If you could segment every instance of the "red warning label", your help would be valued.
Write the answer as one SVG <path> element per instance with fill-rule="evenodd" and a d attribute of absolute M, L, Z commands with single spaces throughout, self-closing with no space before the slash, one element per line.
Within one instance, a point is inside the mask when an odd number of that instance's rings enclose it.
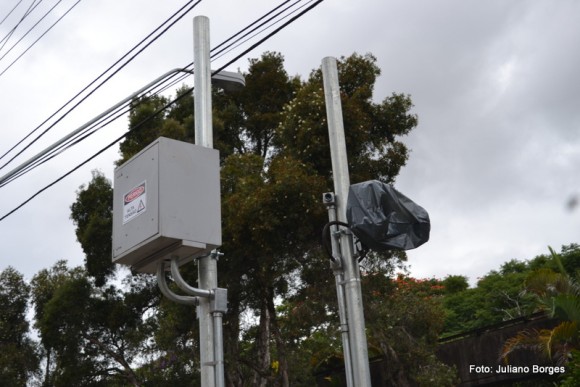
<path fill-rule="evenodd" d="M 123 224 L 125 224 L 146 211 L 147 205 L 147 196 L 146 181 L 144 181 L 137 186 L 133 188 L 123 196 Z"/>

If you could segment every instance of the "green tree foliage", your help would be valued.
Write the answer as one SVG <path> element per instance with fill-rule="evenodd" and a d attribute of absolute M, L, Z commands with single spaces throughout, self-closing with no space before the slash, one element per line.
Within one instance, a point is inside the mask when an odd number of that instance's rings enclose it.
<path fill-rule="evenodd" d="M 319 282 L 304 280 L 309 276 L 320 279 L 320 274 L 333 280 L 329 270 L 318 268 L 312 271 L 312 261 L 320 261 L 319 234 L 327 216 L 319 202 L 320 194 L 331 188 L 330 157 L 320 70 L 314 71 L 306 82 L 288 76 L 283 66 L 283 57 L 276 53 L 265 53 L 261 59 L 251 59 L 244 89 L 230 94 L 217 89 L 213 96 L 214 142 L 222 155 L 222 178 L 223 257 L 220 262 L 220 283 L 229 289 L 229 312 L 226 317 L 226 349 L 228 378 L 233 385 L 241 385 L 248 379 L 254 385 L 289 383 L 289 365 L 295 355 L 287 346 L 288 338 L 280 324 L 274 301 L 279 297 L 287 298 L 291 292 L 300 292 L 307 287 L 315 287 L 314 293 L 322 291 Z M 407 134 L 417 123 L 416 117 L 408 112 L 412 106 L 409 96 L 395 94 L 376 105 L 372 99 L 372 88 L 380 72 L 372 55 L 361 56 L 356 54 L 340 60 L 340 72 L 345 122 L 352 167 L 358 180 L 376 178 L 392 182 L 407 158 L 407 148 L 395 137 Z M 146 125 L 144 134 L 136 132 L 121 145 L 121 160 L 126 160 L 159 135 L 166 135 L 182 140 L 191 139 L 192 103 L 181 98 L 166 114 L 156 116 L 155 123 Z M 165 103 L 163 98 L 152 97 L 136 101 L 130 119 L 130 126 L 135 127 L 143 117 Z M 241 329 L 240 315 L 247 310 L 254 311 L 258 324 L 250 329 Z M 241 336 L 246 338 L 243 348 L 237 339 Z M 172 132 L 166 131 L 167 126 L 179 129 Z M 331 296 L 320 302 L 325 305 Z"/>
<path fill-rule="evenodd" d="M 231 386 L 264 385 L 310 385 L 312 370 L 324 360 L 325 353 L 335 352 L 340 345 L 332 331 L 338 322 L 332 273 L 320 248 L 319 235 L 326 220 L 326 212 L 320 202 L 321 193 L 333 190 L 321 71 L 314 70 L 306 81 L 287 75 L 282 54 L 268 52 L 258 59 L 250 59 L 245 88 L 231 94 L 217 88 L 213 93 L 214 141 L 221 158 L 223 241 L 219 283 L 229 291 L 229 306 L 224 328 L 227 381 Z M 46 385 L 189 385 L 185 380 L 195 380 L 199 360 L 197 356 L 197 324 L 193 309 L 159 300 L 154 280 L 147 276 L 134 277 L 122 286 L 112 280 L 115 270 L 111 263 L 111 184 L 96 171 L 90 183 L 80 188 L 71 209 L 77 237 L 86 254 L 85 269 L 70 269 L 62 262 L 34 277 L 33 284 L 36 317 L 46 361 L 44 376 Z M 352 182 L 375 179 L 393 183 L 409 152 L 400 139 L 418 124 L 409 95 L 395 94 L 376 104 L 373 99 L 373 88 L 380 71 L 373 56 L 354 54 L 339 61 L 339 72 Z M 192 95 L 185 86 L 176 92 L 180 98 L 166 110 L 168 99 L 160 96 L 139 97 L 133 101 L 129 119 L 129 133 L 120 146 L 119 166 L 159 136 L 192 142 L 194 137 Z M 394 264 L 405 261 L 404 253 L 383 255 L 370 254 L 364 263 L 389 274 Z M 196 270 L 187 265 L 182 268 L 184 279 L 195 285 Z M 285 309 L 276 307 L 278 300 L 284 300 Z M 323 350 L 329 342 L 332 352 Z"/>
<path fill-rule="evenodd" d="M 32 280 L 33 298 L 35 304 L 36 324 L 39 331 L 45 355 L 44 385 L 57 386 L 81 385 L 85 386 L 100 385 L 142 385 L 143 383 L 133 369 L 138 358 L 147 358 L 150 352 L 148 348 L 148 339 L 156 328 L 155 320 L 147 313 L 155 307 L 158 300 L 156 285 L 153 281 L 133 281 L 125 286 L 126 290 L 122 291 L 114 285 L 96 287 L 90 277 L 80 268 L 69 269 L 63 260 L 50 269 L 41 270 Z"/>
<path fill-rule="evenodd" d="M 422 385 L 455 386 L 457 381 L 455 371 L 437 360 L 433 354 L 444 323 L 444 312 L 440 302 L 446 288 L 441 281 L 433 279 L 417 279 L 399 274 L 394 280 L 388 282 L 386 278 L 376 277 L 373 282 L 379 280 L 384 281 L 383 287 L 372 287 L 365 300 L 367 325 L 369 332 L 369 345 L 374 352 L 385 358 L 387 366 L 385 372 L 388 376 L 388 386 Z"/>
<path fill-rule="evenodd" d="M 540 255 L 526 261 L 510 260 L 501 265 L 500 269 L 491 271 L 479 279 L 475 287 L 449 293 L 444 298 L 444 306 L 446 310 L 445 335 L 450 335 L 484 327 L 493 324 L 519 317 L 524 317 L 538 310 L 538 296 L 526 289 L 526 284 L 529 284 L 531 274 L 537 271 L 541 272 L 546 271 L 553 272 L 562 271 L 550 255 Z M 580 265 L 580 247 L 576 244 L 563 246 L 559 256 L 565 271 L 569 273 L 576 273 Z M 450 276 L 444 282 L 448 281 L 454 276 Z"/>
<path fill-rule="evenodd" d="M 167 113 L 162 108 L 167 105 L 168 101 L 165 97 L 155 95 L 153 96 L 144 96 L 133 100 L 129 116 L 129 132 L 120 146 L 120 151 L 123 157 L 118 162 L 119 165 L 128 159 L 157 138 L 163 126 Z"/>
<path fill-rule="evenodd" d="M 24 281 L 23 276 L 13 268 L 9 266 L 0 273 L 0 386 L 26 386 L 30 377 L 37 373 L 39 366 L 39 356 L 34 342 L 29 336 L 29 324 L 26 318 L 26 314 L 30 292 L 30 286 Z"/>
<path fill-rule="evenodd" d="M 558 317 L 561 322 L 555 327 L 551 329 L 531 330 L 524 330 L 506 341 L 502 349 L 501 356 L 505 361 L 509 361 L 509 356 L 514 350 L 527 349 L 538 351 L 548 358 L 553 360 L 559 365 L 567 364 L 571 360 L 576 367 L 580 363 L 578 358 L 573 358 L 573 351 L 578 350 L 580 345 L 580 285 L 576 278 L 566 273 L 561 257 L 550 247 L 552 266 L 557 267 L 557 271 L 550 268 L 540 268 L 531 272 L 525 280 L 525 290 L 535 296 L 538 309 L 545 311 L 552 317 Z M 570 256 L 570 250 L 563 250 L 564 254 Z M 572 382 L 573 375 L 565 378 Z M 578 378 L 573 381 L 578 382 Z"/>
<path fill-rule="evenodd" d="M 40 328 L 40 322 L 44 318 L 46 305 L 52 298 L 57 288 L 71 276 L 79 276 L 80 270 L 69 271 L 65 261 L 59 261 L 51 268 L 42 270 L 34 276 L 31 282 L 31 287 L 32 301 L 34 305 L 35 325 L 36 330 Z M 52 380 L 52 373 L 56 368 L 56 364 L 54 358 L 54 349 L 43 339 L 41 334 L 41 346 L 43 353 L 44 363 L 43 376 L 43 386 L 53 385 Z M 66 334 L 66 332 L 61 333 Z"/>
<path fill-rule="evenodd" d="M 529 315 L 534 311 L 534 299 L 528 294 L 522 294 L 523 284 L 529 270 L 529 263 L 512 260 L 503 264 L 499 270 L 493 270 L 478 280 L 477 287 L 451 292 L 444 297 L 444 305 L 446 310 L 445 333 L 450 335 L 480 328 L 496 323 Z M 446 281 L 450 281 L 452 277 L 448 277 Z"/>
<path fill-rule="evenodd" d="M 369 54 L 363 56 L 354 54 L 347 58 L 342 58 L 338 63 L 339 79 L 349 166 L 352 183 L 375 179 L 392 183 L 409 156 L 408 150 L 398 137 L 408 134 L 418 123 L 416 115 L 409 113 L 413 105 L 409 96 L 395 93 L 378 104 L 373 102 L 373 88 L 381 70 L 375 65 L 376 58 Z M 330 178 L 332 173 L 325 105 L 321 70 L 312 71 L 309 79 L 298 91 L 295 98 L 286 106 L 276 139 L 277 152 L 289 154 L 313 167 L 318 175 Z"/>
<path fill-rule="evenodd" d="M 81 186 L 77 193 L 77 199 L 71 206 L 71 218 L 76 227 L 75 232 L 78 241 L 81 245 L 85 254 L 85 267 L 88 274 L 94 277 L 97 286 L 102 286 L 115 271 L 115 267 L 111 260 L 112 210 L 113 202 L 112 198 L 113 190 L 110 181 L 101 173 L 93 170 L 93 177 L 91 181 L 86 187 Z"/>
<path fill-rule="evenodd" d="M 445 287 L 445 294 L 454 294 L 466 290 L 469 286 L 467 277 L 459 275 L 447 275 L 441 284 Z"/>

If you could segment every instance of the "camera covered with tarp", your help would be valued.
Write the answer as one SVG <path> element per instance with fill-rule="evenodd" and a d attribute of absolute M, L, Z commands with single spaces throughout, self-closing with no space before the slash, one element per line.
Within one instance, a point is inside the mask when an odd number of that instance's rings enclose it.
<path fill-rule="evenodd" d="M 382 251 L 391 249 L 408 250 L 416 248 L 429 240 L 430 230 L 430 219 L 426 210 L 388 184 L 375 180 L 350 185 L 347 202 L 347 219 L 350 229 L 365 247 L 375 251 Z"/>

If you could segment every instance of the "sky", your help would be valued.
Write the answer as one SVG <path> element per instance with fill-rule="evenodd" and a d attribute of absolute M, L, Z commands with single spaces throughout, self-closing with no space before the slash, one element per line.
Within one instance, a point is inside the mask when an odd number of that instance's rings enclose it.
<path fill-rule="evenodd" d="M 402 140 L 411 150 L 410 157 L 394 186 L 429 212 L 432 233 L 428 243 L 408 252 L 411 275 L 421 278 L 467 275 L 471 283 L 510 259 L 524 260 L 571 243 L 580 243 L 580 209 L 570 205 L 580 193 L 580 72 L 580 2 L 573 0 L 546 1 L 540 0 L 390 0 L 325 0 L 304 16 L 227 68 L 231 71 L 246 71 L 249 58 L 258 58 L 265 50 L 282 53 L 288 73 L 306 79 L 311 70 L 319 67 L 323 58 L 373 53 L 382 72 L 373 91 L 376 103 L 395 92 L 411 95 L 420 124 Z M 0 42 L 0 156 L 6 152 L 182 6 L 186 0 L 62 0 L 46 0 L 36 8 L 7 41 Z M 209 16 L 212 48 L 281 2 L 264 1 L 204 0 L 83 103 L 0 173 L 4 174 L 167 71 L 193 62 L 193 16 Z M 116 145 L 0 222 L 0 271 L 10 265 L 28 277 L 64 258 L 74 265 L 83 264 L 83 252 L 75 237 L 69 209 L 80 186 L 91 181 L 91 171 L 98 169 L 111 179 L 118 150 Z M 77 146 L 0 189 L 0 217 L 127 130 L 126 116 Z M 0 25 L 0 37 L 5 38 L 32 3 L 24 0 Z M 35 39 L 72 6 L 72 10 L 13 65 L 8 67 Z M 8 51 L 51 6 L 57 7 L 27 37 Z M 7 0 L 0 3 L 0 21 L 19 1 Z M 219 67 L 235 56 L 231 53 L 211 64 Z"/>

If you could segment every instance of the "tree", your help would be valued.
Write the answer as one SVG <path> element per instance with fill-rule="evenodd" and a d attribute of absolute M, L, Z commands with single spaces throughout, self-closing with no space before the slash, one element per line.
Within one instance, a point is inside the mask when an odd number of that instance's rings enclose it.
<path fill-rule="evenodd" d="M 559 268 L 558 272 L 545 268 L 538 269 L 532 272 L 526 280 L 525 287 L 526 291 L 535 295 L 539 310 L 546 311 L 550 316 L 559 318 L 562 322 L 552 329 L 530 330 L 521 331 L 515 336 L 507 340 L 502 349 L 501 356 L 507 362 L 511 352 L 520 349 L 532 349 L 545 355 L 548 359 L 552 359 L 559 365 L 566 364 L 570 359 L 573 350 L 578 350 L 580 345 L 580 286 L 575 279 L 566 273 L 560 257 L 550 246 L 551 256 L 554 264 Z"/>
<path fill-rule="evenodd" d="M 466 290 L 469 286 L 467 277 L 460 275 L 447 275 L 442 282 L 442 284 L 445 288 L 446 294 L 455 294 Z"/>
<path fill-rule="evenodd" d="M 266 383 L 288 385 L 289 381 L 290 348 L 274 306 L 274 300 L 278 297 L 287 298 L 290 291 L 299 292 L 307 286 L 314 287 L 313 293 L 324 293 L 320 274 L 333 280 L 329 269 L 314 274 L 318 281 L 306 282 L 305 277 L 310 276 L 314 261 L 321 258 L 318 237 L 326 217 L 319 200 L 320 194 L 332 187 L 329 148 L 322 89 L 321 73 L 318 69 L 312 73 L 308 81 L 300 84 L 295 95 L 282 105 L 278 99 L 270 99 L 268 93 L 261 93 L 260 108 L 251 115 L 266 115 L 249 122 L 271 123 L 256 130 L 257 126 L 247 125 L 252 140 L 249 154 L 233 155 L 226 159 L 222 172 L 223 186 L 224 252 L 230 257 L 244 266 L 238 274 L 253 279 L 249 283 L 236 279 L 237 284 L 246 284 L 246 299 L 239 302 L 257 311 L 260 319 L 249 355 L 260 362 L 253 365 L 253 380 L 257 385 Z M 404 135 L 416 125 L 416 117 L 408 112 L 412 105 L 408 97 L 396 95 L 378 105 L 372 102 L 372 87 L 379 72 L 372 56 L 355 55 L 343 59 L 339 68 L 341 84 L 344 88 L 343 101 L 347 142 L 352 168 L 359 180 L 376 178 L 392 182 L 406 159 L 406 149 L 394 136 Z M 246 89 L 251 80 L 257 82 L 264 76 L 255 60 L 251 64 Z M 265 54 L 261 59 L 275 62 L 279 79 L 284 78 L 278 58 Z M 275 120 L 271 118 L 271 110 L 265 106 L 284 107 Z M 297 81 L 287 78 L 286 83 L 290 91 Z M 257 84 L 268 84 L 268 76 Z M 264 151 L 264 144 L 271 144 L 269 150 Z M 243 364 L 250 364 L 249 360 L 239 359 Z M 277 119 L 279 124 L 270 130 Z M 326 298 L 319 303 L 325 306 Z"/>
<path fill-rule="evenodd" d="M 99 286 L 104 285 L 107 278 L 114 274 L 115 267 L 111 259 L 111 251 L 113 191 L 110 181 L 99 171 L 93 171 L 93 177 L 88 186 L 81 186 L 77 192 L 77 199 L 71 206 L 71 218 L 76 227 L 75 231 L 78 241 L 81 245 L 85 254 L 85 267 L 88 274 L 95 278 L 95 283 Z"/>
<path fill-rule="evenodd" d="M 445 295 L 443 302 L 446 312 L 445 326 L 444 331 L 446 336 L 484 327 L 493 324 L 529 315 L 533 312 L 535 303 L 531 295 L 522 293 L 524 280 L 530 271 L 529 263 L 511 260 L 501 265 L 500 270 L 493 270 L 478 280 L 476 287 L 451 292 Z M 447 283 L 454 277 L 448 277 Z M 467 282 L 463 282 L 460 286 L 465 286 Z"/>
<path fill-rule="evenodd" d="M 29 330 L 29 322 L 25 319 L 30 292 L 30 286 L 24 281 L 23 276 L 13 268 L 9 266 L 0 273 L 0 385 L 7 386 L 26 386 L 30 377 L 37 373 L 39 365 L 39 355 L 34 341 L 28 336 Z"/>
<path fill-rule="evenodd" d="M 475 287 L 467 288 L 467 282 L 463 282 L 464 289 L 447 293 L 443 301 L 446 312 L 445 335 L 450 335 L 484 327 L 485 326 L 520 317 L 525 317 L 538 310 L 538 299 L 535 293 L 526 289 L 526 284 L 532 274 L 537 271 L 546 270 L 554 272 L 562 272 L 551 255 L 540 255 L 528 260 L 522 261 L 513 259 L 502 264 L 498 270 L 493 270 L 479 279 Z M 566 273 L 578 273 L 580 262 L 580 248 L 576 243 L 571 245 L 563 246 L 561 252 L 558 256 Z M 451 280 L 455 276 L 449 276 L 444 282 Z"/>
<path fill-rule="evenodd" d="M 122 384 L 143 385 L 143 381 L 135 371 L 135 363 L 138 358 L 145 359 L 151 355 L 148 345 L 148 341 L 156 327 L 154 316 L 147 315 L 159 300 L 156 283 L 137 278 L 126 284 L 126 290 L 122 291 L 114 285 L 96 287 L 90 277 L 80 268 L 69 269 L 64 261 L 60 261 L 50 269 L 39 272 L 32 280 L 35 308 L 36 325 L 39 331 L 46 358 L 44 385 L 51 386 Z"/>
<path fill-rule="evenodd" d="M 408 157 L 408 150 L 398 137 L 408 134 L 418 123 L 417 116 L 409 112 L 414 107 L 408 95 L 394 93 L 378 104 L 372 101 L 374 84 L 381 71 L 375 64 L 376 58 L 369 54 L 363 56 L 354 54 L 347 58 L 343 57 L 338 61 L 338 69 L 351 184 L 373 179 L 377 179 L 387 183 L 393 183 L 401 168 L 405 164 Z M 322 86 L 322 73 L 320 69 L 312 72 L 308 81 L 297 91 L 296 96 L 285 108 L 275 141 L 277 153 L 290 155 L 313 167 L 317 174 L 324 177 L 330 182 L 332 173 L 324 97 Z"/>
<path fill-rule="evenodd" d="M 434 279 L 417 279 L 400 274 L 394 279 L 386 278 L 378 273 L 373 275 L 372 281 L 368 281 L 370 290 L 365 300 L 370 349 L 385 359 L 386 366 L 385 372 L 388 376 L 388 385 L 393 386 L 421 385 L 434 384 L 440 386 L 454 386 L 457 382 L 456 372 L 436 359 L 434 353 L 444 322 L 444 311 L 441 303 L 445 288 L 442 281 Z"/>
<path fill-rule="evenodd" d="M 312 369 L 297 371 L 302 349 L 300 342 L 290 346 L 286 322 L 275 302 L 299 295 L 329 293 L 329 297 L 320 301 L 319 310 L 329 308 L 330 294 L 319 278 L 333 280 L 320 251 L 319 234 L 326 220 L 324 208 L 319 202 L 320 193 L 329 191 L 332 185 L 329 149 L 320 70 L 313 71 L 305 83 L 297 77 L 289 77 L 284 68 L 282 54 L 266 53 L 259 59 L 252 59 L 246 76 L 246 87 L 232 95 L 214 89 L 214 143 L 220 151 L 222 188 L 223 250 L 225 255 L 220 261 L 220 285 L 229 289 L 229 311 L 225 317 L 226 371 L 229 385 L 289 385 L 292 377 Z M 399 139 L 417 125 L 410 97 L 396 93 L 379 103 L 373 102 L 373 86 L 380 72 L 373 55 L 354 55 L 340 60 L 339 67 L 348 148 L 353 182 L 374 179 L 392 183 L 408 156 L 408 150 Z M 98 306 L 109 313 L 108 307 L 121 296 L 119 306 L 127 302 L 123 295 L 106 283 L 111 277 L 109 245 L 101 244 L 110 219 L 110 184 L 95 173 L 92 183 L 77 192 L 77 201 L 71 208 L 79 240 L 87 253 L 87 271 L 100 289 L 88 289 L 93 282 L 74 281 L 68 286 L 88 295 L 83 324 L 88 324 L 92 308 Z M 129 121 L 130 132 L 120 146 L 120 165 L 161 135 L 185 141 L 193 141 L 193 102 L 185 87 L 178 90 L 179 100 L 165 111 L 168 99 L 157 96 L 140 97 L 133 101 Z M 197 334 L 192 335 L 195 324 L 177 323 L 191 317 L 191 310 L 163 303 L 156 305 L 155 327 L 170 326 L 175 328 L 174 334 L 155 334 L 153 347 L 160 355 L 149 360 L 135 374 L 142 380 L 153 380 L 149 371 L 170 354 L 169 348 L 195 348 Z M 96 318 L 95 324 L 74 326 L 73 332 L 98 332 L 104 346 L 113 329 Z M 192 368 L 195 363 L 187 362 L 176 353 L 173 362 L 181 369 Z M 244 325 L 239 316 L 245 311 L 254 315 L 257 323 Z M 195 283 L 195 270 L 183 266 L 183 276 L 191 283 Z M 382 256 L 383 262 L 404 260 L 404 254 Z M 333 317 L 323 312 L 320 322 L 323 326 Z M 62 302 L 74 293 L 62 290 Z M 124 339 L 131 329 L 126 329 L 120 337 Z M 94 198 L 100 205 L 87 201 L 88 197 Z M 103 364 L 113 364 L 110 355 Z M 126 318 L 133 324 L 132 314 Z M 84 338 L 84 345 L 92 344 Z"/>

